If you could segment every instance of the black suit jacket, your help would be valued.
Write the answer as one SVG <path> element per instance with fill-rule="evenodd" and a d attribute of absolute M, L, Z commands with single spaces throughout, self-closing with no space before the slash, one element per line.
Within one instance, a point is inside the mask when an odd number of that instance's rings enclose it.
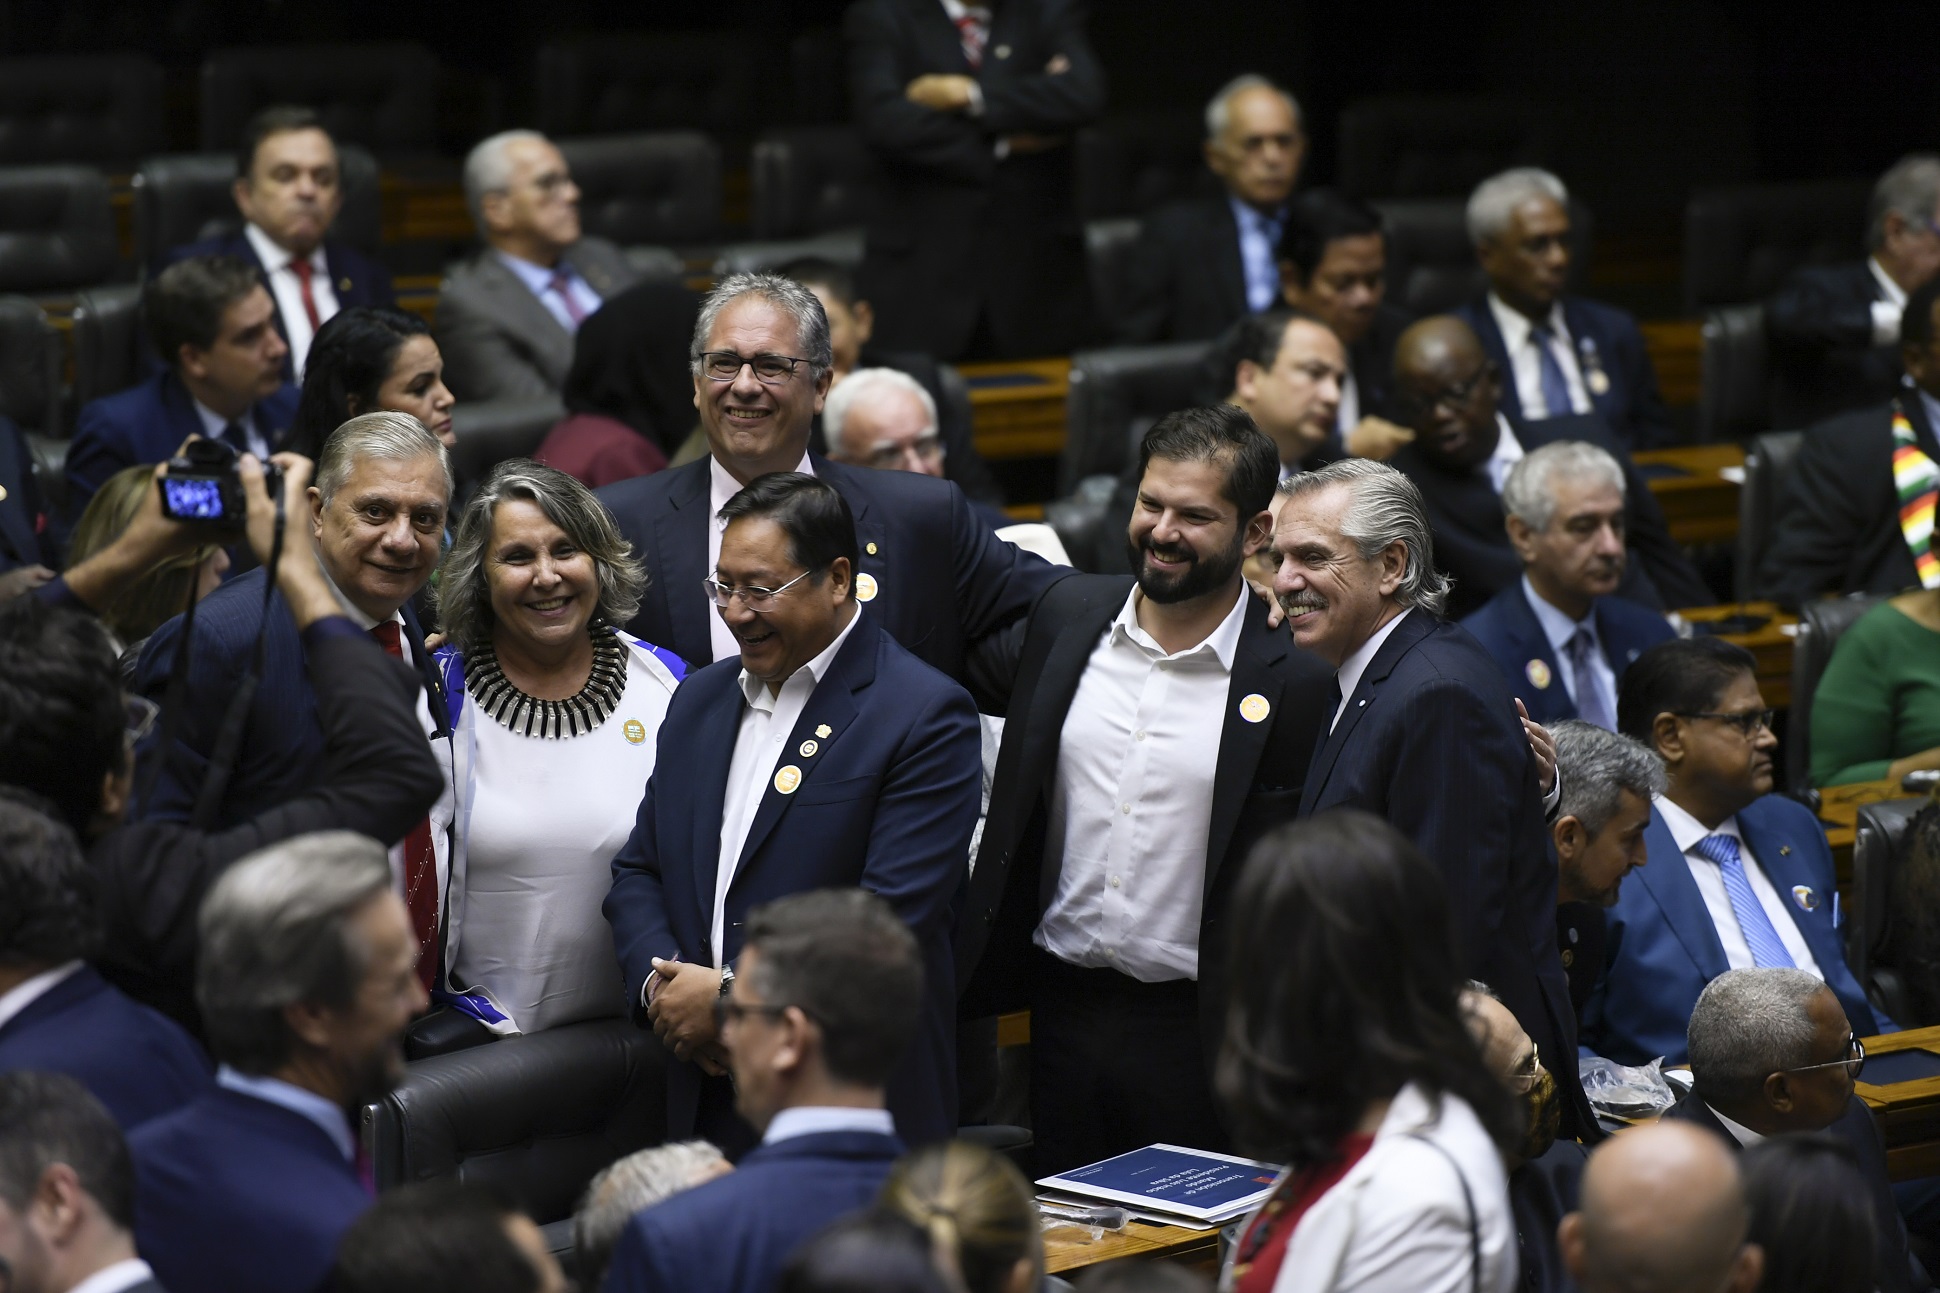
<path fill-rule="evenodd" d="M 1562 1217 L 1577 1209 L 1580 1193 L 1580 1180 L 1588 1155 L 1587 1147 L 1573 1140 L 1559 1139 L 1539 1158 L 1523 1163 L 1508 1175 L 1510 1209 L 1516 1224 L 1519 1254 L 1519 1288 L 1526 1293 L 1576 1293 L 1577 1286 L 1562 1261 L 1556 1234 Z"/>
<path fill-rule="evenodd" d="M 1083 0 L 1012 0 L 996 7 L 983 64 L 973 72 L 963 54 L 958 32 L 936 0 L 857 0 L 844 20 L 855 123 L 880 167 L 883 192 L 868 227 L 859 287 L 876 311 L 876 339 L 886 348 L 923 351 L 948 361 L 965 353 L 982 318 L 997 352 L 1011 356 L 1062 354 L 1078 343 L 1090 316 L 1081 233 L 1072 200 L 1072 151 L 1067 141 L 1046 150 L 995 156 L 998 140 L 1015 133 L 1061 138 L 1096 119 L 1104 107 L 1104 73 L 1086 38 Z M 911 103 L 904 94 L 910 80 L 929 73 L 974 75 L 983 91 L 983 114 L 941 113 Z M 1059 55 L 1070 67 L 1057 75 L 1044 70 Z"/>
<path fill-rule="evenodd" d="M 976 669 L 993 671 L 986 690 L 1006 696 L 1008 716 L 975 870 L 957 921 L 956 954 L 963 1015 L 976 1018 L 1027 1007 L 1031 937 L 1057 888 L 1057 869 L 1043 864 L 1049 801 L 1055 785 L 1062 728 L 1093 651 L 1123 606 L 1135 582 L 1127 576 L 1078 575 L 1054 585 L 1040 599 L 1029 619 L 977 653 Z M 1215 1053 L 1224 1021 L 1225 918 L 1228 899 L 1249 848 L 1269 827 L 1294 819 L 1314 743 L 1329 713 L 1332 671 L 1318 658 L 1293 646 L 1287 631 L 1267 628 L 1267 606 L 1248 591 L 1246 615 L 1234 660 L 1214 779 L 1199 947 L 1200 1019 L 1208 1063 Z M 1237 709 L 1243 698 L 1258 694 L 1270 706 L 1264 722 L 1246 722 Z"/>
<path fill-rule="evenodd" d="M 1646 344 L 1634 317 L 1624 311 L 1579 297 L 1563 297 L 1563 313 L 1594 410 L 1623 444 L 1633 451 L 1667 446 L 1675 442 L 1676 432 L 1663 401 Z M 1502 408 L 1520 437 L 1528 424 L 1514 390 L 1513 372 L 1505 342 L 1485 297 L 1463 305 L 1455 312 L 1471 326 L 1504 377 Z M 1592 375 L 1601 371 L 1605 389 L 1599 392 Z"/>
<path fill-rule="evenodd" d="M 1779 499 L 1777 524 L 1755 580 L 1757 594 L 1791 608 L 1826 593 L 1892 594 L 1920 584 L 1899 520 L 1899 503 L 1892 472 L 1892 404 L 1844 415 L 1810 429 Z M 1899 401 L 1925 454 L 1940 463 L 1940 447 L 1917 390 L 1903 386 Z"/>
<path fill-rule="evenodd" d="M 1368 332 L 1348 349 L 1348 363 L 1358 389 L 1360 417 L 1377 416 L 1397 421 L 1392 408 L 1394 385 L 1394 355 L 1400 336 L 1415 320 L 1409 312 L 1383 301 Z"/>
<path fill-rule="evenodd" d="M 1162 207 L 1146 218 L 1128 265 L 1125 315 L 1111 322 L 1120 339 L 1130 343 L 1214 339 L 1249 312 L 1238 228 L 1228 197 L 1222 196 L 1179 202 Z"/>
<path fill-rule="evenodd" d="M 1522 566 L 1508 538 L 1501 501 L 1482 466 L 1458 475 L 1434 463 L 1414 444 L 1407 444 L 1390 463 L 1413 479 L 1423 494 L 1433 532 L 1437 567 L 1454 578 L 1448 612 L 1453 619 L 1470 615 L 1521 577 Z M 1627 543 L 1630 560 L 1617 594 L 1657 610 L 1711 604 L 1713 595 L 1670 534 L 1662 510 L 1621 444 L 1596 415 L 1572 415 L 1519 424 L 1513 429 L 1525 452 L 1562 440 L 1586 441 L 1606 450 L 1623 466 L 1625 475 Z"/>
<path fill-rule="evenodd" d="M 59 567 L 53 549 L 52 526 L 33 471 L 31 455 L 24 436 L 10 420 L 0 416 L 0 574 L 25 565 L 41 564 L 53 569 Z"/>
<path fill-rule="evenodd" d="M 1891 1186 L 1883 1143 L 1871 1111 L 1855 1094 L 1843 1116 L 1819 1134 L 1840 1141 L 1852 1149 L 1868 1185 L 1877 1222 L 1878 1242 L 1875 1276 L 1881 1293 L 1903 1293 L 1934 1288 L 1926 1272 L 1908 1250 L 1906 1230 Z M 1743 1148 L 1701 1098 L 1692 1091 L 1663 1116 L 1700 1125 L 1718 1135 L 1736 1153 Z"/>
<path fill-rule="evenodd" d="M 1885 297 L 1865 260 L 1842 264 L 1804 267 L 1794 272 L 1766 303 L 1766 332 L 1773 358 L 1772 407 L 1775 427 L 1797 427 L 1885 401 L 1894 396 L 1903 373 L 1897 345 L 1874 345 L 1872 305 Z"/>

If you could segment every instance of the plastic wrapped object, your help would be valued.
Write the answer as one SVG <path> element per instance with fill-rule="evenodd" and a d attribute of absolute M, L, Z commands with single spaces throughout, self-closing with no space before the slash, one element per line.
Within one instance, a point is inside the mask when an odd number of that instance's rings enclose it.
<path fill-rule="evenodd" d="M 1625 1123 L 1654 1121 L 1677 1103 L 1678 1095 L 1663 1076 L 1661 1057 L 1642 1067 L 1627 1067 L 1598 1056 L 1580 1058 L 1579 1071 L 1583 1089 L 1593 1108 L 1599 1115 Z"/>

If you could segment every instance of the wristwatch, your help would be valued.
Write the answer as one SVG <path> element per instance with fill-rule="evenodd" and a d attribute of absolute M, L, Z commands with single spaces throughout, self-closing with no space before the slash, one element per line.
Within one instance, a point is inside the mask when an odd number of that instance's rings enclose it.
<path fill-rule="evenodd" d="M 729 995 L 730 988 L 735 978 L 735 971 L 731 965 L 723 965 L 720 971 L 719 994 L 723 999 Z"/>

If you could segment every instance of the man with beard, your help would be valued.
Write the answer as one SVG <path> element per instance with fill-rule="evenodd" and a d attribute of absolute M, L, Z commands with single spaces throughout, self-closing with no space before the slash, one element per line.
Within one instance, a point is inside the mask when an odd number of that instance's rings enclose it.
<path fill-rule="evenodd" d="M 357 1145 L 357 1111 L 393 1088 L 403 1075 L 402 1034 L 428 1001 L 415 970 L 419 950 L 404 903 L 394 892 L 385 848 L 350 832 L 326 832 L 296 838 L 256 853 L 226 872 L 201 907 L 197 992 L 210 1049 L 219 1063 L 215 1091 L 140 1127 L 129 1143 L 136 1167 L 137 1248 L 166 1287 L 249 1293 L 297 1293 L 322 1286 L 344 1230 L 372 1203 L 372 1185 Z"/>
<path fill-rule="evenodd" d="M 971 667 L 993 695 L 1008 696 L 1008 715 L 985 831 L 956 932 L 957 977 L 966 1019 L 1029 1006 L 1032 1013 L 1032 1119 L 1039 1172 L 1057 1172 L 1159 1141 L 1217 1150 L 1227 1147 L 1208 1077 L 1224 1014 L 1223 963 L 1226 904 L 1247 849 L 1263 830 L 1292 818 L 1328 704 L 1328 667 L 1268 626 L 1268 607 L 1245 586 L 1241 562 L 1267 544 L 1280 454 L 1243 410 L 1225 406 L 1175 412 L 1157 422 L 1140 445 L 1140 486 L 1128 531 L 1137 577 L 1073 576 L 1044 593 L 1026 622 L 979 647 Z"/>

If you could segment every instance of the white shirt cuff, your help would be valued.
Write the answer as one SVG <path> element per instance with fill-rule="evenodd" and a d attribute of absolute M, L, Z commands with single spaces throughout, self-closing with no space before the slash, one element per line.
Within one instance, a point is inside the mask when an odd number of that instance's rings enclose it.
<path fill-rule="evenodd" d="M 1542 804 L 1546 821 L 1553 821 L 1559 808 L 1560 804 L 1562 772 L 1559 765 L 1555 773 L 1555 778 L 1551 789 L 1543 798 Z"/>
<path fill-rule="evenodd" d="M 981 118 L 985 112 L 985 99 L 980 83 L 972 79 L 968 92 L 969 101 L 966 110 L 967 115 L 973 118 Z"/>
<path fill-rule="evenodd" d="M 1871 305 L 1873 332 L 1873 345 L 1884 346 L 1896 344 L 1899 338 L 1902 309 L 1886 301 L 1873 301 Z"/>

